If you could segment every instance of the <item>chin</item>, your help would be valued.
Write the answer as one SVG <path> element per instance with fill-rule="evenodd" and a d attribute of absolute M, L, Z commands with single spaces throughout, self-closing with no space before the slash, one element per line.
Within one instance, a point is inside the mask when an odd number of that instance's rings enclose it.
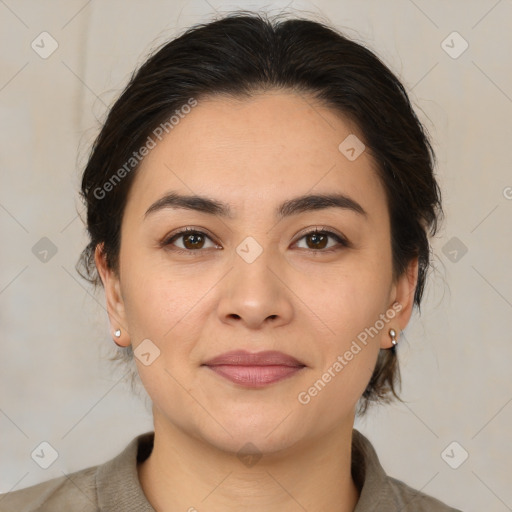
<path fill-rule="evenodd" d="M 241 428 L 238 432 L 232 434 L 232 437 L 228 435 L 220 436 L 209 436 L 203 437 L 204 441 L 222 451 L 240 456 L 251 454 L 261 455 L 277 453 L 294 445 L 300 439 L 294 439 L 290 432 L 283 432 L 284 435 L 269 435 L 253 429 L 245 429 Z"/>
<path fill-rule="evenodd" d="M 265 453 L 277 452 L 292 445 L 301 439 L 307 428 L 304 421 L 299 421 L 296 415 L 282 407 L 269 407 L 269 404 L 262 404 L 260 409 L 255 411 L 255 406 L 242 406 L 232 403 L 223 408 L 214 408 L 214 420 L 210 415 L 188 419 L 184 425 L 182 422 L 180 429 L 184 432 L 202 441 L 223 451 L 231 453 L 238 453 L 242 447 L 249 444 L 254 445 L 260 452 Z"/>

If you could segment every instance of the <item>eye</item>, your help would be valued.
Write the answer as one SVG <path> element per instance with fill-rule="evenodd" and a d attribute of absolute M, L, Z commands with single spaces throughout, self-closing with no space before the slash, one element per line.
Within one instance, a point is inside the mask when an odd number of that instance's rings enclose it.
<path fill-rule="evenodd" d="M 212 239 L 208 234 L 198 229 L 188 227 L 173 234 L 161 243 L 162 247 L 174 246 L 171 250 L 181 253 L 190 254 L 194 252 L 201 252 L 200 250 L 207 248 L 205 245 L 207 241 L 211 242 L 210 248 L 221 248 Z M 295 244 L 297 244 L 305 238 L 307 246 L 305 249 L 314 252 L 332 252 L 337 250 L 341 247 L 350 247 L 350 243 L 343 237 L 325 228 L 316 228 L 303 234 Z M 328 246 L 328 239 L 334 240 L 338 244 Z M 181 239 L 182 246 L 177 246 L 175 242 Z"/>
<path fill-rule="evenodd" d="M 348 247 L 350 246 L 349 242 L 344 237 L 324 228 L 320 229 L 316 228 L 304 234 L 303 234 L 297 243 L 305 238 L 307 246 L 305 249 L 315 252 L 331 252 L 341 248 L 338 246 Z M 331 246 L 326 249 L 329 237 L 339 243 L 337 245 Z"/>
<path fill-rule="evenodd" d="M 175 245 L 176 240 L 182 239 L 182 246 L 176 246 L 172 250 L 182 253 L 189 253 L 205 248 L 205 241 L 210 240 L 213 248 L 220 247 L 214 243 L 208 235 L 202 231 L 191 228 L 187 228 L 174 234 L 162 242 L 162 246 L 166 246 Z"/>

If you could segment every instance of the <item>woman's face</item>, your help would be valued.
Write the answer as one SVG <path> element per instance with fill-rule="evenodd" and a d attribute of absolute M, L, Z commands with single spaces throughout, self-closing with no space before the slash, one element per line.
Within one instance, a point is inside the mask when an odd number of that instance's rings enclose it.
<path fill-rule="evenodd" d="M 119 280 L 104 265 L 103 255 L 97 250 L 96 261 L 104 283 L 113 330 L 124 327 L 120 343 L 134 346 L 140 375 L 160 422 L 221 448 L 236 451 L 250 441 L 262 452 L 271 452 L 314 439 L 335 429 L 353 425 L 355 406 L 371 377 L 380 348 L 390 348 L 389 327 L 400 333 L 409 320 L 416 281 L 415 265 L 397 281 L 393 281 L 389 218 L 384 189 L 375 173 L 370 155 L 355 143 L 355 130 L 328 109 L 294 93 L 271 92 L 240 101 L 223 97 L 200 101 L 145 157 L 132 184 L 122 223 Z M 223 354 L 239 350 L 254 353 L 277 350 L 300 363 L 263 359 L 258 367 L 230 366 L 240 360 L 232 357 L 219 366 L 204 364 Z M 149 208 L 170 193 L 182 196 L 200 196 L 229 208 L 229 216 L 211 208 L 205 212 L 198 200 L 178 209 L 169 202 Z M 303 196 L 339 194 L 340 204 L 311 201 L 292 202 Z M 173 236 L 186 227 L 199 233 Z"/>

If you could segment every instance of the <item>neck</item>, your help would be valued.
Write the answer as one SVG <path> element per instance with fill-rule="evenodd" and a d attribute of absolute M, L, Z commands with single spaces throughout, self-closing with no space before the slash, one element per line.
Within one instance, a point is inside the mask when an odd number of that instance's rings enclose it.
<path fill-rule="evenodd" d="M 154 410 L 155 437 L 151 455 L 138 466 L 139 479 L 147 499 L 158 512 L 214 510 L 231 511 L 245 509 L 257 512 L 271 512 L 283 510 L 317 512 L 328 510 L 343 512 L 353 512 L 359 497 L 359 491 L 351 476 L 351 446 L 353 421 L 330 432 L 323 437 L 270 454 L 265 453 L 260 459 L 248 459 L 223 451 L 172 426 Z"/>

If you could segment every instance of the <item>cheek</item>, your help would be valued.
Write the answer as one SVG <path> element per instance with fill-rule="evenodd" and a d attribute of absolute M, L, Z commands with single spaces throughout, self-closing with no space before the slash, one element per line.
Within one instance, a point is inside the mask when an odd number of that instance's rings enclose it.
<path fill-rule="evenodd" d="M 309 278 L 301 283 L 297 283 L 298 295 L 302 297 L 308 297 L 307 304 L 311 310 L 318 313 L 317 317 L 323 321 L 315 323 L 321 326 L 328 338 L 342 344 L 356 337 L 361 331 L 373 325 L 382 313 L 389 307 L 388 300 L 391 281 L 391 269 L 390 262 L 372 255 L 354 254 L 345 259 L 341 265 L 327 276 L 315 276 L 314 272 L 310 273 Z M 321 289 L 317 283 L 322 283 Z"/>
<path fill-rule="evenodd" d="M 390 326 L 390 318 L 385 317 L 386 322 L 381 319 L 391 305 L 388 302 L 391 279 L 391 261 L 385 257 L 379 258 L 379 254 L 376 250 L 372 256 L 367 254 L 351 258 L 347 258 L 343 267 L 331 275 L 325 293 L 318 294 L 311 305 L 311 309 L 319 312 L 322 321 L 315 324 L 329 327 L 322 327 L 322 334 L 316 337 L 319 350 L 319 365 L 314 377 L 320 379 L 319 386 L 328 381 L 320 400 L 327 408 L 332 401 L 344 399 L 350 402 L 357 400 L 367 386 L 373 372 L 380 349 L 380 342 Z"/>
<path fill-rule="evenodd" d="M 168 265 L 162 266 L 143 253 L 136 256 L 135 252 L 129 255 L 127 250 L 122 275 L 123 292 L 125 311 L 130 331 L 136 337 L 132 340 L 137 344 L 137 337 L 151 338 L 162 341 L 170 336 L 170 332 L 182 322 L 187 321 L 187 315 L 191 312 L 198 301 L 198 297 L 208 289 L 204 281 L 199 279 L 198 275 L 181 276 Z"/>
<path fill-rule="evenodd" d="M 326 426 L 337 424 L 354 407 L 366 388 L 374 371 L 380 349 L 380 341 L 384 331 L 375 327 L 382 313 L 386 311 L 384 296 L 374 281 L 365 286 L 359 281 L 350 284 L 346 282 L 339 289 L 337 298 L 326 304 L 323 314 L 326 323 L 334 333 L 317 337 L 318 365 L 302 390 L 301 403 L 310 402 L 309 408 L 314 417 L 324 417 Z"/>

